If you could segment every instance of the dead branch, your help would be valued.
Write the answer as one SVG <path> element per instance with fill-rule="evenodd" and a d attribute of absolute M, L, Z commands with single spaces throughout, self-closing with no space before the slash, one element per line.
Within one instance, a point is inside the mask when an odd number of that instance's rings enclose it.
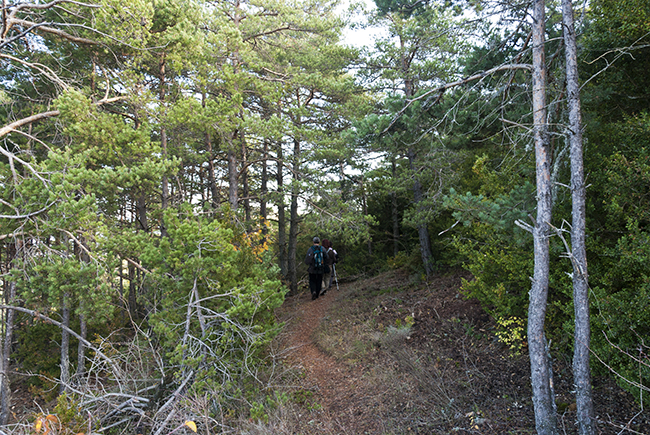
<path fill-rule="evenodd" d="M 63 88 L 63 89 L 67 89 L 69 86 L 58 77 L 50 68 L 45 65 L 38 63 L 32 63 L 15 57 L 10 55 L 0 53 L 0 58 L 8 59 L 14 62 L 19 63 L 27 67 L 32 68 L 38 71 L 43 74 L 47 77 L 53 82 L 57 84 Z"/>
<path fill-rule="evenodd" d="M 178 398 L 183 390 L 194 376 L 194 370 L 190 370 L 190 371 L 183 380 L 181 384 L 174 392 L 166 403 L 158 410 L 154 416 L 154 419 L 159 415 L 166 411 L 168 407 L 172 405 Z M 174 413 L 170 412 L 170 413 L 165 420 L 160 426 L 154 435 L 160 435 L 169 420 Z"/>
<path fill-rule="evenodd" d="M 19 128 L 25 125 L 45 119 L 60 115 L 60 110 L 54 110 L 37 114 L 15 121 L 1 128 L 0 129 L 0 138 Z M 122 96 L 118 97 L 114 97 L 101 100 L 93 104 L 97 106 L 119 101 L 126 99 Z M 4 150 L 0 146 L 0 151 L 7 156 L 8 151 Z"/>
<path fill-rule="evenodd" d="M 49 26 L 57 23 L 46 22 L 48 23 L 36 23 L 21 19 L 14 18 L 10 20 L 10 25 L 15 24 L 27 27 L 27 26 L 31 29 L 44 31 L 42 32 L 53 34 L 72 42 L 90 45 L 97 45 L 100 44 L 96 41 L 89 39 L 75 36 L 54 27 Z"/>
<path fill-rule="evenodd" d="M 115 364 L 113 360 L 106 355 L 91 342 L 87 340 L 70 328 L 59 322 L 37 311 L 21 307 L 6 305 L 0 305 L 0 309 L 10 310 L 22 312 L 52 324 L 67 332 L 76 338 L 86 346 L 94 351 L 94 352 L 108 363 L 116 374 L 122 372 Z"/>
<path fill-rule="evenodd" d="M 64 229 L 58 228 L 57 229 L 57 230 L 62 232 L 69 236 L 77 245 L 77 246 L 85 252 L 93 261 L 98 262 L 98 261 L 92 254 L 88 248 L 70 232 Z"/>
<path fill-rule="evenodd" d="M 49 209 L 54 203 L 52 203 L 38 211 L 26 214 L 20 215 L 0 215 L 0 219 L 27 219 L 33 217 L 42 213 Z"/>
<path fill-rule="evenodd" d="M 632 380 L 627 378 L 623 375 L 615 370 L 612 366 L 607 363 L 596 353 L 590 349 L 591 353 L 597 358 L 599 362 L 618 378 L 632 386 L 642 391 L 646 391 L 650 392 L 650 387 L 644 385 L 640 382 L 636 382 Z M 644 365 L 648 365 L 648 362 L 643 361 L 623 350 L 617 345 L 611 342 L 605 331 L 602 331 L 605 338 L 610 345 L 621 352 L 623 354 L 629 357 L 633 360 L 638 362 Z"/>
<path fill-rule="evenodd" d="M 393 118 L 389 125 L 382 131 L 381 135 L 385 134 L 397 121 L 414 102 L 421 100 L 437 93 L 439 94 L 436 100 L 437 103 L 444 92 L 449 89 L 466 84 L 470 82 L 482 79 L 488 76 L 502 71 L 523 70 L 532 71 L 532 65 L 528 64 L 510 64 L 506 65 L 501 65 L 483 72 L 434 88 L 412 99 L 408 100 L 406 104 Z"/>

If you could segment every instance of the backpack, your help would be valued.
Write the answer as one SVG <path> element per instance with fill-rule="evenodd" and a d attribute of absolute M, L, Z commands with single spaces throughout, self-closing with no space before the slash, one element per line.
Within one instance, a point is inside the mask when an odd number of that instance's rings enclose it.
<path fill-rule="evenodd" d="M 324 255 L 323 256 L 324 251 L 321 246 L 314 246 L 313 250 L 314 258 L 313 262 L 315 274 L 320 274 L 324 273 L 325 268 Z"/>

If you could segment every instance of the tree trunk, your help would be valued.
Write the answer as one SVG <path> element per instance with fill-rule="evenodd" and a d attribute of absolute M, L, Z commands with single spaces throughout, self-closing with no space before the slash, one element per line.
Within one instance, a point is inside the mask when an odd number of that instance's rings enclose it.
<path fill-rule="evenodd" d="M 276 177 L 278 193 L 278 257 L 281 274 L 284 278 L 288 277 L 288 265 L 287 244 L 286 227 L 284 186 L 283 179 L 283 156 L 282 143 L 279 141 L 277 148 L 277 172 Z"/>
<path fill-rule="evenodd" d="M 367 199 L 365 188 L 364 178 L 362 174 L 359 182 L 361 194 L 362 206 L 362 214 L 367 217 L 368 214 Z M 368 222 L 365 223 L 368 232 L 367 249 L 368 255 L 366 261 L 365 267 L 369 268 L 371 266 L 373 251 L 372 238 L 370 235 L 370 226 Z"/>
<path fill-rule="evenodd" d="M 136 206 L 136 213 L 139 225 L 139 229 L 142 231 L 147 232 L 149 231 L 147 215 L 146 198 L 144 192 L 138 196 Z"/>
<path fill-rule="evenodd" d="M 242 187 L 243 203 L 244 211 L 244 216 L 247 228 L 248 228 L 251 221 L 250 193 L 249 185 L 247 151 L 246 142 L 244 136 L 243 131 L 240 130 L 241 151 L 242 155 L 242 168 L 240 172 L 241 181 Z"/>
<path fill-rule="evenodd" d="M 69 350 L 70 333 L 64 328 L 62 329 L 61 344 L 60 369 L 61 369 L 60 379 L 61 383 L 60 388 L 60 393 L 64 393 L 70 385 L 70 373 Z M 69 295 L 66 293 L 63 298 L 62 318 L 61 322 L 65 327 L 69 328 L 70 324 L 70 320 Z"/>
<path fill-rule="evenodd" d="M 418 232 L 421 256 L 426 275 L 429 277 L 433 274 L 433 259 L 430 244 L 430 239 L 426 223 L 419 223 L 417 226 Z M 400 37 L 400 45 L 403 53 L 401 61 L 402 70 L 404 81 L 404 89 L 406 100 L 410 100 L 414 96 L 415 90 L 415 86 L 413 80 L 408 76 L 412 58 L 408 57 L 405 50 L 404 40 Z M 420 211 L 423 198 L 422 190 L 418 175 L 416 170 L 417 166 L 416 162 L 417 158 L 415 151 L 409 147 L 408 152 L 409 167 L 414 177 L 413 191 L 414 195 L 414 205 L 417 211 Z"/>
<path fill-rule="evenodd" d="M 86 346 L 82 340 L 79 339 L 77 357 L 77 367 L 76 374 L 80 377 L 82 376 L 85 370 L 85 350 Z M 86 243 L 84 238 L 82 237 L 80 241 L 84 249 L 75 243 L 76 255 L 86 264 L 90 264 L 90 258 L 88 254 Z M 87 326 L 85 318 L 83 314 L 79 314 L 80 328 L 80 334 L 84 340 L 86 339 L 87 333 Z M 83 307 L 83 300 L 78 303 Z"/>
<path fill-rule="evenodd" d="M 228 162 L 229 180 L 229 201 L 231 208 L 233 212 L 237 210 L 238 204 L 238 184 L 237 159 L 236 154 L 233 148 L 233 144 L 230 145 L 227 155 Z"/>
<path fill-rule="evenodd" d="M 216 182 L 215 170 L 213 150 L 211 138 L 208 132 L 205 135 L 205 141 L 208 152 L 208 180 L 210 187 L 211 202 L 211 206 L 214 210 L 218 208 L 219 200 L 219 195 Z"/>
<path fill-rule="evenodd" d="M 76 375 L 80 378 L 85 372 L 85 351 L 86 347 L 83 342 L 84 341 L 79 340 L 78 346 L 77 359 L 77 366 Z M 87 339 L 87 324 L 84 316 L 79 314 L 80 328 L 80 335 L 83 339 Z"/>
<path fill-rule="evenodd" d="M 218 191 L 216 181 L 214 160 L 215 156 L 214 155 L 212 141 L 209 132 L 205 132 L 204 141 L 206 148 L 208 152 L 208 177 L 209 187 L 211 198 L 211 205 L 212 209 L 217 209 L 219 202 Z M 202 95 L 202 107 L 206 108 L 205 107 L 206 97 L 205 91 Z"/>
<path fill-rule="evenodd" d="M 10 416 L 11 394 L 11 389 L 9 376 L 10 368 L 10 356 L 12 351 L 12 347 L 14 323 L 14 317 L 15 315 L 13 310 L 5 310 L 4 341 L 2 348 L 2 358 L 0 364 L 0 426 L 6 425 Z M 8 305 L 13 304 L 16 298 L 16 282 L 9 282 L 9 292 L 4 295 Z"/>
<path fill-rule="evenodd" d="M 160 84 L 160 92 L 159 97 L 161 106 L 164 107 L 165 95 L 165 82 L 166 78 L 165 63 L 165 52 L 161 55 L 159 76 Z M 162 186 L 161 209 L 163 213 L 168 208 L 169 198 L 169 184 L 167 175 L 165 173 L 162 178 Z M 161 120 L 161 129 L 160 133 L 161 137 L 161 145 L 163 157 L 163 160 L 167 160 L 168 155 L 167 142 L 166 129 L 162 124 L 165 120 Z M 166 238 L 167 234 L 166 227 L 164 221 L 164 217 L 161 215 L 161 236 Z"/>
<path fill-rule="evenodd" d="M 400 235 L 399 226 L 399 216 L 397 194 L 394 190 L 391 194 L 392 220 L 393 226 L 393 251 L 395 258 L 399 252 L 399 239 Z M 394 181 L 396 178 L 396 160 L 394 155 L 391 159 L 392 173 L 392 177 Z"/>
<path fill-rule="evenodd" d="M 566 65 L 567 95 L 569 118 L 568 134 L 570 147 L 572 203 L 572 225 L 571 236 L 573 272 L 573 294 L 575 318 L 574 350 L 573 369 L 576 394 L 578 433 L 582 435 L 594 435 L 592 389 L 589 362 L 590 330 L 587 261 L 585 243 L 586 221 L 586 190 L 584 176 L 581 109 L 577 60 L 577 49 L 573 10 L 571 0 L 562 0 Z"/>
<path fill-rule="evenodd" d="M 544 330 L 549 280 L 549 249 L 550 225 L 552 213 L 551 204 L 550 156 L 546 118 L 546 72 L 544 46 L 545 34 L 545 0 L 534 0 L 533 7 L 533 114 L 536 163 L 537 207 L 537 220 L 533 230 L 534 244 L 534 273 L 530 296 L 528 314 L 528 337 L 533 399 L 537 433 L 541 435 L 557 435 L 556 412 L 552 388 L 551 370 Z"/>
<path fill-rule="evenodd" d="M 288 251 L 288 278 L 290 282 L 290 290 L 293 294 L 297 293 L 297 241 L 299 230 L 298 203 L 298 197 L 300 193 L 299 179 L 300 161 L 300 140 L 294 137 L 293 164 L 293 182 L 291 186 L 290 225 Z"/>
<path fill-rule="evenodd" d="M 433 275 L 433 258 L 430 245 L 430 239 L 427 226 L 425 222 L 422 222 L 417 224 L 421 256 L 425 270 L 426 275 L 429 276 Z M 420 181 L 416 175 L 413 186 L 414 198 L 414 204 L 418 212 L 421 211 L 423 196 Z M 409 165 L 412 172 L 414 175 L 416 172 L 416 156 L 411 148 L 408 152 Z"/>
<path fill-rule="evenodd" d="M 130 263 L 128 264 L 129 278 L 129 284 L 128 307 L 131 320 L 137 319 L 138 312 L 137 301 L 137 285 L 135 281 L 136 279 L 136 270 L 134 266 Z"/>
<path fill-rule="evenodd" d="M 260 193 L 260 214 L 262 234 L 266 237 L 268 230 L 264 222 L 267 220 L 267 201 L 266 201 L 268 190 L 268 164 L 267 164 L 269 144 L 268 139 L 263 140 L 263 149 L 261 178 Z"/>

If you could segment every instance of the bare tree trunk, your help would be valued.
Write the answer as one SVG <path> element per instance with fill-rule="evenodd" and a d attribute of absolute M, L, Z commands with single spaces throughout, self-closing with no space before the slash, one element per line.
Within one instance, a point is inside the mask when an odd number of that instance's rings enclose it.
<path fill-rule="evenodd" d="M 9 376 L 10 368 L 10 357 L 12 349 L 14 322 L 15 315 L 13 310 L 5 310 L 4 341 L 2 348 L 0 371 L 0 426 L 6 425 L 10 416 L 11 394 L 11 388 Z M 16 298 L 16 282 L 9 282 L 9 292 L 4 296 L 8 304 L 13 304 Z"/>
<path fill-rule="evenodd" d="M 208 153 L 208 179 L 211 198 L 211 207 L 215 210 L 218 206 L 219 200 L 218 196 L 218 192 L 216 182 L 214 159 L 213 147 L 211 138 L 210 134 L 206 131 L 204 138 L 204 142 L 206 146 Z M 205 91 L 202 95 L 202 107 L 205 107 L 206 97 Z"/>
<path fill-rule="evenodd" d="M 430 245 L 430 239 L 426 223 L 422 222 L 417 224 L 421 256 L 427 277 L 433 275 L 433 258 Z M 413 186 L 415 208 L 419 211 L 421 211 L 423 196 L 420 182 L 417 176 L 415 176 L 415 180 Z M 416 157 L 414 151 L 409 149 L 408 154 L 409 163 L 411 171 L 415 174 L 415 168 Z"/>
<path fill-rule="evenodd" d="M 237 210 L 238 204 L 238 180 L 237 163 L 237 159 L 236 154 L 233 147 L 231 143 L 227 155 L 228 162 L 229 180 L 229 200 L 232 211 Z"/>
<path fill-rule="evenodd" d="M 430 277 L 433 273 L 433 258 L 430 245 L 430 239 L 426 223 L 419 223 L 417 226 L 420 245 L 421 256 L 426 275 Z M 410 100 L 413 96 L 415 91 L 415 86 L 413 80 L 409 76 L 409 71 L 412 59 L 406 55 L 404 41 L 400 36 L 400 44 L 403 53 L 401 61 L 402 69 L 404 76 L 404 89 L 406 100 Z M 421 205 L 423 198 L 422 190 L 419 178 L 416 173 L 416 163 L 417 157 L 415 152 L 410 146 L 407 152 L 409 163 L 409 167 L 414 177 L 413 191 L 414 195 L 414 203 L 417 211 L 420 211 Z"/>
<path fill-rule="evenodd" d="M 267 163 L 269 148 L 269 142 L 267 138 L 263 142 L 263 148 L 261 181 L 260 190 L 260 216 L 262 233 L 265 239 L 267 236 L 268 230 L 265 224 L 267 217 L 267 204 L 268 182 L 268 161 Z"/>
<path fill-rule="evenodd" d="M 77 368 L 76 373 L 77 377 L 81 377 L 85 372 L 85 351 L 86 347 L 83 341 L 79 340 L 78 346 L 77 359 Z M 83 339 L 87 339 L 87 323 L 83 315 L 79 315 L 80 325 L 80 335 Z"/>
<path fill-rule="evenodd" d="M 365 189 L 364 177 L 361 175 L 359 183 L 361 193 L 362 207 L 362 212 L 364 216 L 368 215 L 367 201 L 367 197 Z M 373 251 L 372 238 L 369 233 L 370 224 L 366 221 L 366 227 L 368 231 L 369 236 L 368 237 L 367 244 L 368 256 L 366 260 L 366 264 L 363 266 L 369 267 L 372 260 Z"/>
<path fill-rule="evenodd" d="M 545 317 L 547 305 L 549 278 L 549 248 L 550 226 L 552 214 L 552 197 L 550 173 L 551 166 L 549 148 L 548 129 L 546 119 L 546 71 L 544 47 L 545 41 L 545 0 L 534 0 L 533 5 L 533 114 L 536 163 L 537 207 L 537 220 L 533 230 L 535 263 L 533 280 L 530 296 L 528 314 L 528 337 L 533 399 L 537 433 L 541 435 L 557 435 L 556 411 L 552 388 L 551 370 L 544 330 Z"/>
<path fill-rule="evenodd" d="M 166 78 L 165 63 L 165 55 L 163 52 L 160 62 L 160 78 L 159 76 L 160 84 L 160 103 L 164 108 L 165 94 L 165 82 Z M 167 175 L 163 173 L 162 182 L 161 209 L 163 213 L 168 208 L 169 198 L 169 184 Z M 167 141 L 166 129 L 162 124 L 165 120 L 161 120 L 161 129 L 160 133 L 161 137 L 161 146 L 164 160 L 166 160 L 168 156 Z M 161 216 L 161 236 L 166 238 L 167 234 L 166 227 L 164 221 L 164 217 Z"/>
<path fill-rule="evenodd" d="M 399 239 L 400 235 L 399 226 L 399 213 L 398 208 L 397 193 L 393 191 L 391 194 L 392 220 L 393 226 L 393 250 L 395 258 L 399 252 Z M 394 155 L 391 159 L 392 173 L 393 180 L 397 179 L 396 178 L 396 160 Z"/>
<path fill-rule="evenodd" d="M 132 320 L 136 319 L 138 314 L 137 299 L 137 285 L 135 281 L 136 279 L 136 270 L 134 266 L 130 263 L 128 264 L 129 278 L 129 286 L 128 307 L 130 316 Z"/>
<path fill-rule="evenodd" d="M 578 434 L 583 435 L 594 435 L 592 390 L 589 361 L 590 332 L 588 278 L 585 238 L 586 228 L 586 191 L 584 175 L 581 107 L 577 60 L 577 49 L 573 10 L 571 0 L 562 0 L 566 65 L 567 95 L 569 122 L 568 134 L 570 146 L 572 202 L 572 225 L 571 236 L 573 272 L 573 293 L 575 320 L 573 372 L 576 391 Z"/>
<path fill-rule="evenodd" d="M 208 157 L 208 181 L 210 186 L 211 204 L 212 208 L 214 209 L 218 208 L 219 200 L 219 195 L 216 182 L 215 170 L 213 150 L 212 143 L 210 135 L 207 132 L 205 136 L 205 141 L 209 156 Z"/>
<path fill-rule="evenodd" d="M 291 187 L 290 224 L 288 251 L 288 278 L 290 282 L 290 290 L 293 294 L 297 293 L 297 240 L 299 231 L 298 198 L 300 191 L 299 181 L 300 159 L 300 140 L 294 137 L 293 164 L 293 176 L 294 182 Z"/>
<path fill-rule="evenodd" d="M 60 393 L 64 393 L 70 384 L 70 373 L 69 350 L 69 333 L 66 329 L 62 329 L 61 344 L 60 366 L 61 370 L 60 379 L 61 380 Z M 63 306 L 61 315 L 62 317 L 61 323 L 68 329 L 70 325 L 70 319 L 69 296 L 66 292 L 63 298 Z"/>
<path fill-rule="evenodd" d="M 147 211 L 146 202 L 146 198 L 144 192 L 138 196 L 136 206 L 137 217 L 139 225 L 139 228 L 141 231 L 148 232 L 149 229 L 148 224 Z"/>
<path fill-rule="evenodd" d="M 279 263 L 281 273 L 283 277 L 288 277 L 288 266 L 287 243 L 286 228 L 285 205 L 285 201 L 283 177 L 283 158 L 282 143 L 279 141 L 277 148 L 277 172 L 276 177 L 278 193 L 278 241 Z"/>
<path fill-rule="evenodd" d="M 248 160 L 246 143 L 243 132 L 240 130 L 240 135 L 242 158 L 242 168 L 240 172 L 241 182 L 242 186 L 243 204 L 244 210 L 245 220 L 247 228 L 251 221 L 250 193 L 249 184 Z"/>

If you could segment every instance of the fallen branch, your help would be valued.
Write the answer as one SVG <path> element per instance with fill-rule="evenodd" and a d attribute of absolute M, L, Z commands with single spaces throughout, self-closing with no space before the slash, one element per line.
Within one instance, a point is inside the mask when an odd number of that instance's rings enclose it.
<path fill-rule="evenodd" d="M 0 305 L 0 309 L 10 310 L 22 312 L 52 324 L 67 332 L 81 342 L 87 347 L 91 349 L 99 356 L 109 364 L 115 373 L 120 373 L 121 371 L 115 364 L 113 360 L 106 355 L 89 341 L 70 328 L 59 322 L 37 311 L 21 307 L 6 305 Z"/>

